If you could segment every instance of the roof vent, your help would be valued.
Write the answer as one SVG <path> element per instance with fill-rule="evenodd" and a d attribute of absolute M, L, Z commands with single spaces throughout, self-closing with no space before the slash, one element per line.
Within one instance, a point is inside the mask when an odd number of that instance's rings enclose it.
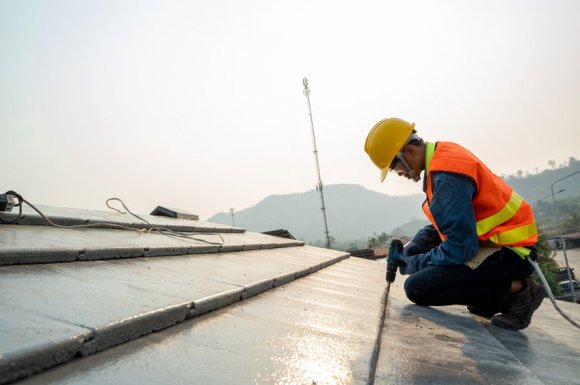
<path fill-rule="evenodd" d="M 199 216 L 188 212 L 183 210 L 164 207 L 162 206 L 158 206 L 149 214 L 156 216 L 164 216 L 178 219 L 199 220 Z"/>
<path fill-rule="evenodd" d="M 277 229 L 279 230 L 274 230 L 262 232 L 262 234 L 268 235 L 285 238 L 290 239 L 295 239 L 295 238 L 288 230 L 284 229 Z"/>

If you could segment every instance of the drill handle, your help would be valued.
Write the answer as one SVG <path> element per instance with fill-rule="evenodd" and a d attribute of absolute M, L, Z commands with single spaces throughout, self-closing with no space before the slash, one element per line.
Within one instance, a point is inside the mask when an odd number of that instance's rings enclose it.
<path fill-rule="evenodd" d="M 397 264 L 397 262 L 395 259 L 395 255 L 398 254 L 402 254 L 403 252 L 403 244 L 401 240 L 397 239 L 393 239 L 390 244 L 389 249 L 387 261 L 387 264 Z"/>
<path fill-rule="evenodd" d="M 396 260 L 395 257 L 398 254 L 403 254 L 403 246 L 402 242 L 398 239 L 393 239 L 390 245 L 387 260 L 387 264 L 386 281 L 390 283 L 394 282 L 399 265 L 399 261 Z"/>

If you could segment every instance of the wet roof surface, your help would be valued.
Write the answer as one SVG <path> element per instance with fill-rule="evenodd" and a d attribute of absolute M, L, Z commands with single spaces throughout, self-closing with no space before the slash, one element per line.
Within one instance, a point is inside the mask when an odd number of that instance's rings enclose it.
<path fill-rule="evenodd" d="M 188 383 L 221 384 L 467 384 L 579 384 L 580 333 L 559 315 L 546 299 L 528 329 L 516 333 L 491 326 L 488 320 L 472 316 L 461 306 L 430 308 L 416 306 L 407 300 L 402 289 L 404 277 L 398 276 L 385 303 L 384 262 L 350 258 L 343 252 L 310 247 L 297 241 L 253 233 L 221 233 L 229 247 L 208 250 L 190 240 L 176 240 L 156 234 L 137 234 L 111 229 L 70 230 L 24 225 L 1 225 L 0 230 L 0 258 L 9 261 L 0 268 L 0 384 L 16 380 L 20 384 L 165 384 Z M 561 302 L 561 307 L 576 320 L 580 319 L 578 305 Z M 135 251 L 147 248 L 166 251 L 153 257 L 144 257 Z M 68 262 L 53 262 L 66 253 L 76 256 Z M 173 243 L 184 242 L 187 253 Z M 81 258 L 93 250 L 91 261 Z M 18 250 L 20 260 L 10 257 Z"/>

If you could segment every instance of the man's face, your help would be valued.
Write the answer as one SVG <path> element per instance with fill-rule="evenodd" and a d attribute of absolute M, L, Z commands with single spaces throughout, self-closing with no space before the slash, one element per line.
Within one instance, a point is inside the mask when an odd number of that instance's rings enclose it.
<path fill-rule="evenodd" d="M 411 168 L 412 169 L 407 168 L 400 159 L 396 158 L 395 159 L 390 170 L 398 175 L 417 182 L 419 181 L 412 177 L 411 171 L 415 171 L 415 175 L 420 175 L 421 169 L 418 165 L 419 160 L 418 153 L 413 146 L 406 145 L 402 151 L 402 156 Z"/>
<path fill-rule="evenodd" d="M 393 166 L 390 170 L 400 176 L 404 177 L 408 179 L 412 179 L 408 171 L 401 161 L 397 159 L 395 159 L 394 164 L 394 168 Z"/>

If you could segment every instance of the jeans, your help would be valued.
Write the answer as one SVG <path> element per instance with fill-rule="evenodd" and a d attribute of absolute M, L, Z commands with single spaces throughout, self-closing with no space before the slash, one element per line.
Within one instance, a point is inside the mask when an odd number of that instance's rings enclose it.
<path fill-rule="evenodd" d="M 484 309 L 500 311 L 507 305 L 511 289 L 511 282 L 529 277 L 533 271 L 533 267 L 525 260 L 509 249 L 503 248 L 488 257 L 481 265 L 474 270 L 464 265 L 444 266 L 430 266 L 411 275 L 405 282 L 404 286 L 407 297 L 413 302 L 419 305 L 430 306 L 440 306 L 457 304 L 462 305 L 474 306 Z"/>

